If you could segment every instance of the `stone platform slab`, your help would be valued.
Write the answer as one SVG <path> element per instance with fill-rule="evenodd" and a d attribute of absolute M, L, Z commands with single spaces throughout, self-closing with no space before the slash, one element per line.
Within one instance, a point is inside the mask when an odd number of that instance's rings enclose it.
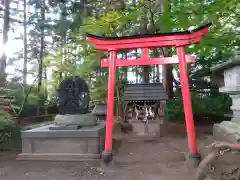
<path fill-rule="evenodd" d="M 240 124 L 236 122 L 232 121 L 223 121 L 223 122 L 215 124 L 214 123 L 213 130 L 213 134 L 214 140 L 219 141 L 224 141 L 232 143 L 240 143 Z"/>
<path fill-rule="evenodd" d="M 51 126 L 50 125 L 49 130 L 77 130 L 81 128 L 81 126 L 79 125 L 70 125 L 66 126 Z"/>
<path fill-rule="evenodd" d="M 105 134 L 105 123 L 99 123 L 98 125 L 91 127 L 83 127 L 77 130 L 48 130 L 57 125 L 49 125 L 34 129 L 25 131 L 22 132 L 22 153 L 18 156 L 17 160 L 40 160 L 63 161 L 78 161 L 87 160 L 100 159 L 104 146 Z"/>

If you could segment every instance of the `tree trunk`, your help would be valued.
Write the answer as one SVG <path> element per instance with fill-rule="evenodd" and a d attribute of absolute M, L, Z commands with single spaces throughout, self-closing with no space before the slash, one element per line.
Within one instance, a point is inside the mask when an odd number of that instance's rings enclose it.
<path fill-rule="evenodd" d="M 5 81 L 5 73 L 7 61 L 6 51 L 6 47 L 8 40 L 9 24 L 9 18 L 10 14 L 9 10 L 10 6 L 10 0 L 4 0 L 4 6 L 5 10 L 4 11 L 3 28 L 2 45 L 3 52 L 0 55 L 0 87 L 4 87 Z"/>
<path fill-rule="evenodd" d="M 23 84 L 26 85 L 27 83 L 27 7 L 26 0 L 24 0 L 24 34 L 23 41 L 24 39 L 23 45 L 24 43 L 24 57 L 23 72 Z"/>
<path fill-rule="evenodd" d="M 149 75 L 149 66 L 144 66 L 143 69 L 143 82 L 145 83 L 149 83 L 149 78 L 150 80 Z"/>
<path fill-rule="evenodd" d="M 156 82 L 159 83 L 160 81 L 160 69 L 159 71 L 160 66 L 158 65 L 156 65 Z"/>
<path fill-rule="evenodd" d="M 10 0 L 5 0 L 4 2 L 4 6 L 5 10 L 4 11 L 3 28 L 2 46 L 3 51 L 1 55 L 0 53 L 0 96 L 4 95 L 6 94 L 5 89 L 6 73 L 5 75 L 7 57 L 6 54 L 5 49 L 6 51 L 6 46 L 8 41 L 9 23 L 9 18 L 10 14 L 9 12 Z M 0 110 L 0 118 L 1 120 L 5 118 L 5 113 L 1 108 Z"/>
<path fill-rule="evenodd" d="M 136 77 L 135 82 L 136 80 L 136 84 L 138 84 L 138 75 L 139 77 L 138 67 L 135 68 Z"/>
<path fill-rule="evenodd" d="M 40 35 L 40 51 L 39 62 L 38 79 L 38 108 L 37 113 L 38 117 L 40 115 L 39 108 L 41 100 L 40 99 L 40 93 L 42 84 L 43 76 L 43 66 L 44 50 L 44 30 L 45 14 L 45 0 L 42 0 L 41 3 L 41 18 Z"/>
<path fill-rule="evenodd" d="M 122 67 L 123 73 L 123 80 L 126 81 L 128 80 L 128 67 Z M 128 52 L 123 52 L 123 59 L 126 60 L 127 60 L 128 54 Z"/>
<path fill-rule="evenodd" d="M 144 12 L 141 19 L 140 30 L 141 33 L 143 34 L 147 33 L 148 27 L 147 28 L 148 22 L 148 18 L 146 14 L 147 14 L 147 11 L 144 7 Z M 144 83 L 149 83 L 149 73 L 148 69 L 149 70 L 148 66 L 144 66 L 142 70 L 143 74 L 142 73 L 142 78 Z"/>
<path fill-rule="evenodd" d="M 164 84 L 169 98 L 171 99 L 174 97 L 173 86 L 173 73 L 172 75 L 173 65 L 171 64 L 165 64 L 167 65 L 163 65 L 163 72 L 164 76 L 163 82 Z M 163 22 L 164 26 L 161 27 L 162 31 L 171 31 L 171 29 L 169 26 L 171 19 L 170 20 L 169 9 L 170 5 L 169 4 L 169 0 L 159 0 L 158 2 L 160 7 L 159 9 L 161 13 L 162 13 L 164 17 L 163 18 L 164 21 Z M 163 56 L 167 57 L 167 56 L 171 55 L 170 54 L 167 48 L 162 48 L 163 50 Z"/>
<path fill-rule="evenodd" d="M 65 26 L 61 33 L 61 47 L 62 51 L 61 54 L 62 52 L 61 57 L 62 55 L 61 61 L 61 65 L 63 65 L 67 63 L 66 56 L 66 47 L 64 47 L 66 44 L 66 28 Z M 66 19 L 66 11 L 67 11 L 65 3 L 63 5 L 63 9 L 61 15 L 61 20 L 65 21 Z M 64 78 L 66 77 L 66 74 L 61 72 L 61 77 Z"/>
<path fill-rule="evenodd" d="M 152 79 L 155 84 L 156 81 L 156 66 L 155 64 L 152 68 Z"/>
<path fill-rule="evenodd" d="M 41 23 L 42 21 L 40 29 L 41 30 L 40 39 L 40 51 L 39 66 L 39 70 L 38 85 L 38 91 L 39 93 L 41 88 L 43 76 L 43 66 L 44 50 L 44 27 L 43 23 L 45 20 L 45 0 L 42 0 L 41 3 Z"/>
<path fill-rule="evenodd" d="M 173 65 L 171 64 L 166 65 L 164 66 L 165 70 L 165 78 L 166 76 L 165 81 L 165 86 L 167 91 L 168 97 L 169 98 L 171 99 L 174 98 L 173 83 L 173 75 L 172 73 L 173 69 Z"/>
<path fill-rule="evenodd" d="M 136 4 L 136 0 L 132 0 L 132 4 L 135 8 Z"/>
<path fill-rule="evenodd" d="M 66 60 L 66 48 L 64 47 L 66 43 L 66 29 L 64 26 L 64 29 L 61 29 L 60 34 L 60 40 L 61 52 L 60 67 L 60 68 L 64 67 L 62 66 L 67 63 Z M 66 7 L 65 3 L 62 3 L 63 7 L 61 14 L 61 20 L 64 21 L 66 20 Z M 61 72 L 59 74 L 60 80 L 60 84 L 62 80 L 65 76 L 65 75 L 62 71 L 61 69 Z"/>

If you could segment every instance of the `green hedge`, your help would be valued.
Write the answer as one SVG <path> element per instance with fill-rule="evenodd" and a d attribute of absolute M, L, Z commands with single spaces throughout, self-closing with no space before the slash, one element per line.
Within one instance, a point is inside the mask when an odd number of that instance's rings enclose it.
<path fill-rule="evenodd" d="M 20 129 L 14 122 L 3 116 L 0 116 L 0 149 L 1 151 L 8 150 L 19 150 L 21 147 L 21 136 Z"/>
<path fill-rule="evenodd" d="M 214 91 L 210 92 L 202 93 L 193 92 L 191 93 L 192 105 L 193 112 L 195 116 L 201 116 L 202 114 L 202 117 L 210 115 L 215 115 L 220 117 L 227 113 L 231 112 L 230 109 L 231 103 L 231 98 L 227 95 Z M 176 98 L 168 101 L 166 104 L 165 113 L 165 118 L 168 120 L 178 123 L 184 123 L 184 112 L 182 96 L 180 91 L 179 90 L 176 94 Z"/>

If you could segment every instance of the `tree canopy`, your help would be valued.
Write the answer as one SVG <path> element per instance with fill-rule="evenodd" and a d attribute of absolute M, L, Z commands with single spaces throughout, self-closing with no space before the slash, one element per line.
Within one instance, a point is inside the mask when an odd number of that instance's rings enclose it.
<path fill-rule="evenodd" d="M 189 67 L 189 71 L 192 77 L 197 77 L 200 72 L 204 74 L 212 65 L 225 61 L 237 51 L 239 51 L 240 37 L 240 23 L 239 19 L 240 3 L 236 0 L 229 1 L 225 0 L 188 0 L 184 1 L 176 0 L 116 0 L 112 1 L 104 0 L 100 1 L 86 0 L 82 0 L 78 1 L 74 0 L 67 1 L 63 0 L 21 0 L 17 1 L 10 1 L 9 8 L 5 9 L 3 3 L 0 10 L 3 25 L 3 31 L 7 26 L 8 31 L 4 34 L 12 35 L 14 31 L 14 37 L 10 37 L 9 41 L 2 39 L 3 44 L 15 42 L 19 44 L 19 50 L 12 54 L 8 54 L 7 68 L 11 66 L 14 70 L 6 72 L 9 78 L 17 79 L 19 83 L 26 85 L 27 79 L 31 79 L 33 86 L 38 86 L 38 94 L 42 93 L 49 97 L 55 94 L 57 88 L 61 80 L 71 75 L 75 75 L 83 77 L 88 83 L 91 88 L 92 102 L 103 102 L 106 98 L 107 82 L 108 69 L 101 69 L 99 64 L 104 52 L 96 51 L 86 40 L 86 33 L 91 33 L 96 35 L 113 36 L 121 36 L 138 34 L 179 31 L 196 28 L 207 23 L 212 23 L 209 33 L 203 39 L 200 44 L 194 45 L 187 48 L 188 52 L 197 56 L 197 63 Z M 149 76 L 150 82 L 157 82 L 162 81 L 161 77 L 161 73 L 167 73 L 160 71 L 158 66 L 151 66 L 142 68 L 137 67 L 121 68 L 118 69 L 118 79 L 119 83 L 129 81 L 129 71 L 134 77 L 134 82 L 140 82 L 144 80 L 143 73 L 147 72 Z M 136 58 L 140 56 L 139 50 L 132 50 L 130 51 L 122 51 L 117 54 L 121 58 Z M 154 56 L 162 56 L 162 49 L 154 49 L 151 53 Z M 168 71 L 167 80 L 171 85 L 173 81 L 171 67 Z M 173 49 L 168 49 L 168 55 L 173 55 L 176 51 Z M 178 70 L 178 66 L 173 66 L 174 69 Z M 9 16 L 5 17 L 7 11 Z M 1 71 L 5 70 L 5 66 Z"/>

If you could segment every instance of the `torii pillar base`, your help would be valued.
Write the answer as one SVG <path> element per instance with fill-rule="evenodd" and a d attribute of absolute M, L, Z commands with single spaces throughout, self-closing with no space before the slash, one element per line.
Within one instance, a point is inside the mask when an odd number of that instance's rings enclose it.
<path fill-rule="evenodd" d="M 186 154 L 186 163 L 189 167 L 193 168 L 197 168 L 199 165 L 202 159 L 201 155 L 199 153 L 195 154 L 188 152 L 190 153 Z"/>
<path fill-rule="evenodd" d="M 109 165 L 112 160 L 113 160 L 113 156 L 112 152 L 103 152 L 102 154 L 102 158 L 105 164 L 108 165 Z"/>

